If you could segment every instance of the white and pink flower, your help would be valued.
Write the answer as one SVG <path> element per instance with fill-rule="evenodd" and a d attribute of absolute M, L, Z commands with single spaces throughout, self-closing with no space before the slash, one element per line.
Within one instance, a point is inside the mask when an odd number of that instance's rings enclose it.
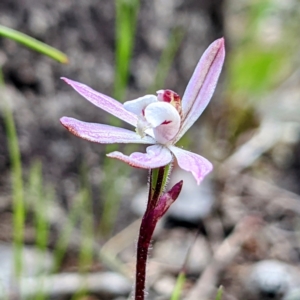
<path fill-rule="evenodd" d="M 118 151 L 107 154 L 108 157 L 119 159 L 134 167 L 149 169 L 161 167 L 170 163 L 175 156 L 179 167 L 192 173 L 198 184 L 212 169 L 212 164 L 202 156 L 174 146 L 200 116 L 209 102 L 215 89 L 223 64 L 225 56 L 224 39 L 222 38 L 212 43 L 202 56 L 187 86 L 182 99 L 175 92 L 168 90 L 159 90 L 156 95 L 147 95 L 123 104 L 103 94 L 97 92 L 85 85 L 66 78 L 62 78 L 85 98 L 95 105 L 113 115 L 135 127 L 135 131 L 102 124 L 88 123 L 67 117 L 60 118 L 62 125 L 75 135 L 90 141 L 104 144 L 121 143 L 131 143 L 154 144 L 146 148 L 146 153 L 135 152 L 128 156 Z"/>

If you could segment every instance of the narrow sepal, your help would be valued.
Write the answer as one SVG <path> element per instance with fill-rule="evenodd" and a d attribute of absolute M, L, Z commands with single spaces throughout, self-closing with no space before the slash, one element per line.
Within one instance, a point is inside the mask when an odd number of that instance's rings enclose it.
<path fill-rule="evenodd" d="M 87 140 L 93 142 L 105 144 L 122 143 L 132 143 L 151 144 L 156 143 L 154 139 L 148 136 L 141 138 L 136 132 L 121 128 L 103 124 L 93 123 L 84 122 L 76 119 L 67 117 L 64 117 L 60 119 L 61 124 L 68 130 L 75 135 L 79 137 Z"/>
<path fill-rule="evenodd" d="M 122 104 L 116 100 L 108 96 L 103 94 L 96 91 L 84 84 L 62 77 L 63 80 L 70 85 L 81 95 L 86 99 L 98 107 L 120 119 L 134 126 L 138 125 L 137 124 L 137 116 L 130 112 L 126 110 Z"/>
<path fill-rule="evenodd" d="M 193 74 L 187 86 L 182 99 L 183 122 L 179 132 L 174 142 L 176 143 L 194 123 L 202 113 L 208 104 L 214 92 L 224 62 L 225 52 L 224 39 L 222 38 L 212 43 L 204 53 L 195 69 Z"/>

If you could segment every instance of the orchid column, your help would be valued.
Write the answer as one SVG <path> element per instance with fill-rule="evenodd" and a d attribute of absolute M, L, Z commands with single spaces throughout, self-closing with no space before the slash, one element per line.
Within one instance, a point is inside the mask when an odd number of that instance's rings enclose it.
<path fill-rule="evenodd" d="M 123 104 L 103 94 L 97 92 L 85 85 L 66 78 L 62 78 L 85 98 L 93 104 L 135 127 L 134 131 L 102 124 L 89 123 L 66 117 L 61 118 L 62 125 L 75 135 L 89 141 L 103 144 L 120 143 L 130 143 L 153 144 L 146 148 L 146 153 L 135 152 L 127 155 L 117 151 L 107 154 L 108 157 L 115 158 L 137 168 L 149 169 L 150 177 L 149 194 L 147 208 L 141 224 L 137 250 L 137 261 L 135 299 L 144 299 L 146 267 L 149 246 L 156 223 L 162 217 L 173 202 L 177 199 L 182 187 L 182 180 L 165 193 L 166 182 L 174 159 L 176 159 L 180 168 L 193 174 L 198 185 L 212 169 L 212 164 L 206 159 L 198 154 L 187 151 L 177 147 L 175 145 L 185 133 L 194 123 L 203 112 L 210 100 L 214 91 L 223 65 L 225 54 L 224 39 L 219 39 L 212 43 L 202 56 L 187 86 L 182 98 L 176 93 L 170 90 L 159 90 L 156 95 L 147 95 Z"/>

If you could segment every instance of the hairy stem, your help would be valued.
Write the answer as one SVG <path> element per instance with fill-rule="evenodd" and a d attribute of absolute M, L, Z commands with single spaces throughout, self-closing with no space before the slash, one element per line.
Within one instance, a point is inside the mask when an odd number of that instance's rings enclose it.
<path fill-rule="evenodd" d="M 153 218 L 153 214 L 148 214 L 146 213 L 143 218 L 140 229 L 137 250 L 136 276 L 135 296 L 135 300 L 144 300 L 145 289 L 146 273 L 146 268 L 149 248 L 151 240 L 157 221 L 157 219 Z"/>
<path fill-rule="evenodd" d="M 136 275 L 135 300 L 144 300 L 145 290 L 146 272 L 146 268 L 149 248 L 152 236 L 156 225 L 159 218 L 155 212 L 155 208 L 158 202 L 159 198 L 165 187 L 166 183 L 166 173 L 169 173 L 170 167 L 169 166 L 165 167 L 162 167 L 158 169 L 151 170 L 150 175 L 149 194 L 147 208 L 145 213 L 143 217 L 139 233 L 137 248 Z"/>

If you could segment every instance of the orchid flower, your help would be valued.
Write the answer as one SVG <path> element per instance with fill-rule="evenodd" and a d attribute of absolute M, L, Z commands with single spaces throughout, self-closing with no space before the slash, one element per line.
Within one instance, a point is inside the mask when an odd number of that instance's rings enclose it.
<path fill-rule="evenodd" d="M 98 92 L 83 84 L 66 78 L 61 78 L 86 99 L 98 107 L 135 127 L 135 131 L 102 124 L 89 123 L 66 117 L 61 118 L 62 125 L 75 135 L 89 141 L 103 144 L 122 143 L 131 143 L 152 144 L 146 148 L 146 153 L 135 152 L 128 156 L 118 151 L 107 154 L 108 157 L 118 159 L 134 167 L 148 169 L 158 168 L 169 164 L 175 157 L 180 168 L 192 173 L 198 184 L 212 169 L 212 164 L 202 156 L 179 148 L 175 145 L 202 113 L 208 104 L 214 91 L 223 65 L 225 54 L 224 42 L 223 38 L 212 43 L 202 56 L 187 86 L 182 98 L 176 93 L 170 90 L 159 90 L 156 95 L 147 95 L 123 104 L 105 95 Z"/>

